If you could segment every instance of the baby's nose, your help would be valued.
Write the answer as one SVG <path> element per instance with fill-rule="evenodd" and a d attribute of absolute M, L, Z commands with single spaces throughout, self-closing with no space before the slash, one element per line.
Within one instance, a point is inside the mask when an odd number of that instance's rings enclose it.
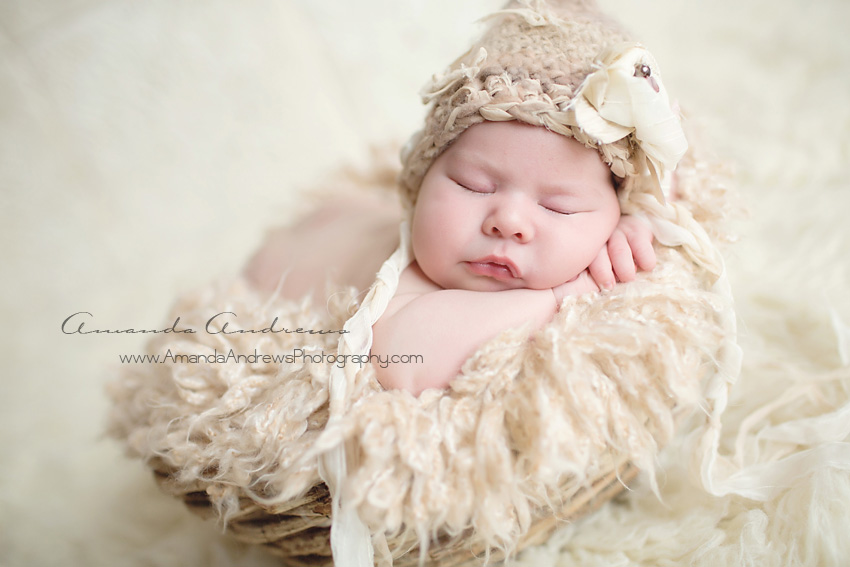
<path fill-rule="evenodd" d="M 533 227 L 527 215 L 522 209 L 520 205 L 513 203 L 506 203 L 495 208 L 486 218 L 482 227 L 484 233 L 489 236 L 515 239 L 520 242 L 528 242 L 533 236 Z"/>

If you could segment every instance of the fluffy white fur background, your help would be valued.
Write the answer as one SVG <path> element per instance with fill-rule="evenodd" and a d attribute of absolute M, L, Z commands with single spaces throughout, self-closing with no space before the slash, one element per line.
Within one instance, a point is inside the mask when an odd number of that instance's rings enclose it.
<path fill-rule="evenodd" d="M 457 56 L 476 31 L 473 20 L 501 5 L 501 0 L 398 0 L 322 3 L 294 0 L 176 2 L 165 0 L 3 0 L 0 4 L 0 233 L 2 237 L 2 337 L 0 347 L 0 565 L 13 566 L 68 565 L 186 566 L 279 565 L 261 550 L 237 545 L 160 493 L 141 463 L 125 460 L 117 443 L 101 438 L 107 406 L 102 388 L 116 370 L 118 354 L 139 352 L 144 337 L 62 335 L 59 324 L 73 312 L 91 311 L 99 328 L 157 328 L 176 293 L 238 269 L 268 227 L 289 218 L 299 192 L 338 164 L 364 161 L 369 143 L 405 139 L 424 114 L 416 93 L 427 78 Z M 848 455 L 850 368 L 850 183 L 845 169 L 850 165 L 850 4 L 843 0 L 716 0 L 710 3 L 602 0 L 657 55 L 669 91 L 681 100 L 719 155 L 731 161 L 750 215 L 728 262 L 738 304 L 746 366 L 724 424 L 724 451 L 733 454 L 738 430 L 742 462 L 784 459 L 795 464 L 763 503 L 736 497 L 709 499 L 688 485 L 675 449 L 665 456 L 661 504 L 643 486 L 520 559 L 521 565 L 846 565 L 850 560 L 850 463 Z M 777 399 L 785 403 L 748 421 L 745 416 Z"/>

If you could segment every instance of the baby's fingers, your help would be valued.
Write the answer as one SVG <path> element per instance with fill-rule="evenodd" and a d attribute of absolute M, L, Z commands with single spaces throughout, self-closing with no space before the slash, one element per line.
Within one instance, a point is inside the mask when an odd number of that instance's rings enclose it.
<path fill-rule="evenodd" d="M 626 232 L 626 234 L 634 261 L 638 268 L 645 271 L 650 271 L 654 269 L 657 260 L 655 251 L 652 245 L 653 237 L 650 229 L 648 227 L 645 232 L 636 233 L 632 232 Z"/>
<path fill-rule="evenodd" d="M 646 219 L 640 217 L 629 215 L 623 215 L 620 219 L 617 230 L 622 232 L 626 237 L 634 263 L 641 270 L 649 271 L 655 268 L 655 250 L 652 246 L 653 235 L 652 234 L 652 227 Z M 614 267 L 616 269 L 616 263 Z"/>
<path fill-rule="evenodd" d="M 622 230 L 616 229 L 609 239 L 607 246 L 608 255 L 610 258 L 610 263 L 619 282 L 629 282 L 635 279 L 636 274 L 635 261 L 630 243 L 625 234 Z"/>
<path fill-rule="evenodd" d="M 552 288 L 559 306 L 564 297 L 571 295 L 580 295 L 586 293 L 599 291 L 599 287 L 587 270 L 585 270 L 572 280 L 554 288 Z"/>
<path fill-rule="evenodd" d="M 657 261 L 654 248 L 652 246 L 650 241 L 640 239 L 630 243 L 634 261 L 638 268 L 644 271 L 653 271 Z"/>
<path fill-rule="evenodd" d="M 615 277 L 611 260 L 608 253 L 607 247 L 602 247 L 599 253 L 589 266 L 587 271 L 594 281 L 601 289 L 612 289 L 615 284 Z"/>

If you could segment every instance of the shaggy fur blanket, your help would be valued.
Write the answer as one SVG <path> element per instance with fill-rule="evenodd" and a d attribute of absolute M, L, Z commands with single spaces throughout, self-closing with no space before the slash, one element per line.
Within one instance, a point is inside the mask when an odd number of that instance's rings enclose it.
<path fill-rule="evenodd" d="M 0 9 L 0 126 L 3 248 L 4 373 L 0 398 L 0 563 L 11 565 L 277 565 L 279 560 L 226 538 L 157 490 L 147 471 L 102 436 L 107 405 L 102 387 L 120 366 L 119 355 L 141 353 L 144 335 L 62 334 L 60 324 L 72 313 L 89 311 L 88 329 L 158 328 L 176 293 L 237 270 L 266 228 L 290 217 L 300 188 L 312 183 L 332 164 L 363 161 L 368 141 L 405 138 L 419 124 L 418 87 L 461 49 L 475 32 L 470 23 L 502 2 L 363 4 L 325 8 L 314 3 L 254 1 L 239 3 L 9 3 Z M 704 127 L 709 144 L 734 165 L 736 182 L 750 211 L 728 259 L 744 357 L 743 371 L 721 425 L 719 468 L 743 486 L 761 486 L 745 495 L 709 496 L 690 482 L 685 446 L 669 445 L 657 461 L 660 501 L 646 482 L 517 559 L 520 565 L 842 565 L 850 553 L 848 424 L 850 420 L 850 227 L 845 218 L 850 198 L 844 169 L 849 159 L 850 41 L 842 28 L 850 9 L 841 1 L 718 2 L 698 7 L 610 0 L 601 3 L 641 37 L 663 65 L 665 82 Z"/>
<path fill-rule="evenodd" d="M 371 364 L 360 365 L 349 380 L 352 402 L 337 421 L 329 420 L 331 369 L 347 364 L 337 358 L 338 333 L 359 303 L 352 290 L 330 287 L 327 301 L 292 301 L 256 291 L 240 278 L 183 294 L 165 320 L 196 333 L 159 333 L 146 346 L 145 352 L 162 363 L 129 365 L 108 388 L 113 402 L 109 432 L 126 443 L 130 453 L 168 472 L 170 493 L 206 493 L 224 521 L 247 514 L 258 502 L 273 516 L 321 483 L 321 453 L 341 442 L 355 455 L 339 488 L 374 533 L 391 538 L 395 555 L 407 551 L 418 540 L 426 550 L 433 534 L 467 537 L 469 546 L 513 550 L 539 517 L 557 516 L 577 491 L 609 473 L 612 463 L 631 462 L 653 481 L 658 451 L 675 435 L 693 434 L 699 454 L 701 423 L 726 394 L 724 384 L 737 378 L 739 354 L 735 344 L 734 314 L 717 245 L 729 240 L 724 221 L 736 200 L 725 185 L 720 166 L 697 159 L 693 148 L 678 167 L 678 201 L 664 208 L 650 194 L 634 192 L 623 205 L 624 210 L 659 216 L 659 267 L 608 293 L 569 297 L 555 317 L 540 330 L 512 329 L 487 342 L 469 359 L 447 391 L 431 390 L 419 396 L 378 386 Z M 376 164 L 375 180 L 344 177 L 330 185 L 342 196 L 358 191 L 392 191 L 376 180 L 397 178 Z M 689 430 L 680 426 L 687 417 L 697 417 Z M 290 332 L 299 328 L 327 333 Z"/>

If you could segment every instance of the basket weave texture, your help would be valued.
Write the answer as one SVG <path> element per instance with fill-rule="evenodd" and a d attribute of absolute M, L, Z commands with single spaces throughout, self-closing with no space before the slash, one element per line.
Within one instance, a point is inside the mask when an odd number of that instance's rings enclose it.
<path fill-rule="evenodd" d="M 301 498 L 292 500 L 281 506 L 267 509 L 248 498 L 240 500 L 240 511 L 229 520 L 228 529 L 234 537 L 245 543 L 262 545 L 274 554 L 286 558 L 286 564 L 295 567 L 324 567 L 333 565 L 330 543 L 330 523 L 331 501 L 326 485 L 318 484 Z M 621 463 L 593 479 L 592 484 L 578 488 L 572 487 L 573 492 L 561 509 L 537 518 L 530 529 L 519 542 L 517 549 L 544 543 L 559 526 L 588 514 L 627 488 L 629 482 L 638 474 L 638 470 L 628 463 Z M 486 548 L 471 532 L 453 541 L 447 537 L 429 547 L 428 560 L 423 564 L 428 567 L 455 567 L 480 565 Z M 191 488 L 174 482 L 175 471 L 171 470 L 160 461 L 152 463 L 156 480 L 163 491 L 183 500 L 189 510 L 205 519 L 214 519 L 217 515 L 202 484 L 195 486 L 197 490 L 186 492 Z M 394 565 L 401 567 L 420 566 L 418 549 L 415 545 L 409 551 L 394 558 Z M 411 541 L 389 541 L 390 546 L 400 549 L 411 546 Z M 490 562 L 497 563 L 504 558 L 504 553 L 498 551 L 490 555 Z"/>

